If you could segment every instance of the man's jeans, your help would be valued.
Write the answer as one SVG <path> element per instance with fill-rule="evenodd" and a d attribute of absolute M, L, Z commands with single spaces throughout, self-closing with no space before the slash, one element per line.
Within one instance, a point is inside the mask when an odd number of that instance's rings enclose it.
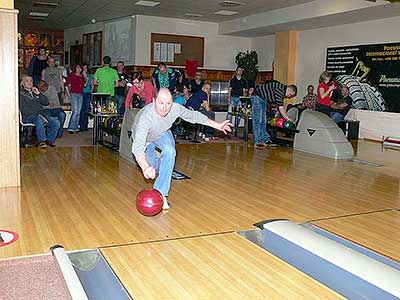
<path fill-rule="evenodd" d="M 332 111 L 331 113 L 330 111 L 330 116 L 334 121 L 337 124 L 343 121 L 345 116 L 342 114 L 338 112 L 334 111 Z"/>
<path fill-rule="evenodd" d="M 234 106 L 236 109 L 237 112 L 239 107 L 241 103 L 241 102 L 239 97 L 231 97 L 231 101 L 228 106 L 228 112 L 232 112 Z M 240 118 L 238 117 L 236 117 L 235 119 L 235 123 L 234 125 L 237 129 L 240 122 Z M 231 121 L 232 123 L 232 115 L 227 114 L 227 119 Z"/>
<path fill-rule="evenodd" d="M 53 118 L 49 115 L 45 113 L 44 115 L 45 119 L 37 115 L 30 115 L 26 118 L 26 122 L 29 123 L 35 124 L 36 131 L 37 137 L 39 142 L 47 141 L 50 142 L 55 143 L 56 138 L 60 127 L 60 122 L 54 118 Z M 45 127 L 48 126 L 48 131 L 46 135 L 46 131 Z"/>
<path fill-rule="evenodd" d="M 176 152 L 175 147 L 175 141 L 172 134 L 171 130 L 169 130 L 156 141 L 150 144 L 146 148 L 146 157 L 149 165 L 153 167 L 158 171 L 158 175 L 156 179 L 154 184 L 154 188 L 161 192 L 164 196 L 168 196 L 170 188 L 172 176 L 173 168 L 174 170 Z M 161 150 L 161 157 L 157 157 L 156 152 L 156 147 Z"/>
<path fill-rule="evenodd" d="M 254 143 L 257 144 L 265 143 L 269 141 L 270 137 L 266 129 L 266 118 L 267 102 L 258 96 L 251 96 L 252 108 L 252 119 L 254 138 Z"/>
<path fill-rule="evenodd" d="M 124 95 L 119 95 L 115 94 L 115 99 L 117 107 L 117 111 L 120 116 L 123 116 L 125 111 L 125 99 Z"/>
<path fill-rule="evenodd" d="M 69 123 L 68 130 L 71 131 L 77 131 L 78 129 L 80 114 L 82 106 L 83 100 L 83 96 L 82 94 L 72 93 L 71 98 L 71 104 L 72 114 Z"/>
<path fill-rule="evenodd" d="M 52 109 L 47 109 L 46 112 L 46 116 L 49 116 L 57 118 L 60 123 L 60 126 L 57 136 L 60 137 L 63 135 L 63 128 L 66 117 L 66 114 L 62 108 L 54 108 Z"/>

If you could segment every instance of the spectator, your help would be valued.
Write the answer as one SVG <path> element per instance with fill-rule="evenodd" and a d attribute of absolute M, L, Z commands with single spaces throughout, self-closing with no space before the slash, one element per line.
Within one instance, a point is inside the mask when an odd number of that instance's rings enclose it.
<path fill-rule="evenodd" d="M 321 112 L 330 116 L 331 109 L 330 106 L 332 102 L 331 99 L 334 90 L 336 89 L 337 85 L 333 82 L 331 82 L 331 75 L 328 71 L 324 71 L 320 76 L 319 80 L 319 84 L 317 90 L 318 101 L 316 105 L 316 110 Z"/>
<path fill-rule="evenodd" d="M 78 128 L 81 109 L 82 109 L 83 99 L 83 89 L 86 83 L 81 73 L 83 68 L 78 64 L 73 67 L 73 72 L 69 74 L 65 83 L 65 86 L 71 85 L 71 106 L 72 114 L 69 123 L 68 128 L 68 132 L 72 134 L 78 132 Z"/>
<path fill-rule="evenodd" d="M 348 88 L 344 86 L 341 91 L 342 95 L 342 100 L 339 102 L 334 102 L 331 104 L 331 108 L 330 117 L 337 123 L 339 123 L 343 121 L 346 115 L 352 106 L 352 102 L 353 102 L 349 94 Z"/>
<path fill-rule="evenodd" d="M 164 63 L 159 63 L 156 70 L 153 72 L 152 76 L 153 84 L 156 88 L 158 90 L 162 88 L 167 88 L 170 90 L 171 94 L 173 94 L 175 87 L 175 86 L 177 82 L 180 77 L 182 78 L 183 76 L 181 72 L 175 69 L 167 67 Z"/>
<path fill-rule="evenodd" d="M 47 61 L 48 66 L 46 67 L 48 68 L 43 69 L 41 73 L 41 80 L 45 81 L 48 85 L 54 87 L 58 93 L 59 103 L 63 103 L 64 86 L 62 70 L 56 66 L 55 60 L 53 57 L 49 57 Z"/>
<path fill-rule="evenodd" d="M 299 109 L 303 110 L 306 109 L 314 110 L 316 109 L 316 105 L 318 101 L 318 97 L 317 96 L 314 92 L 314 87 L 313 85 L 309 85 L 307 88 L 307 95 L 304 97 Z"/>
<path fill-rule="evenodd" d="M 238 110 L 238 109 L 241 104 L 240 97 L 244 96 L 246 93 L 247 88 L 248 90 L 248 83 L 246 79 L 243 77 L 244 68 L 237 66 L 235 76 L 229 81 L 228 98 L 228 112 L 231 112 L 233 110 Z M 237 128 L 239 124 L 240 120 L 240 118 L 236 118 L 235 124 L 235 128 Z M 232 120 L 232 116 L 228 114 L 227 119 Z"/>
<path fill-rule="evenodd" d="M 115 97 L 117 108 L 117 110 L 118 114 L 123 116 L 125 111 L 124 102 L 126 90 L 126 87 L 129 80 L 129 76 L 124 72 L 124 62 L 120 60 L 117 64 L 117 73 L 119 77 L 118 86 L 119 87 L 115 87 Z"/>
<path fill-rule="evenodd" d="M 210 120 L 215 120 L 215 112 L 213 112 L 210 108 L 209 98 L 210 96 L 211 88 L 210 84 L 204 84 L 201 90 L 195 93 L 190 97 L 185 106 L 201 113 L 207 116 Z M 213 128 L 206 126 L 205 137 L 207 142 L 210 139 L 214 139 L 213 134 Z"/>
<path fill-rule="evenodd" d="M 114 100 L 115 91 L 115 87 L 119 87 L 119 77 L 117 71 L 111 68 L 111 56 L 103 56 L 103 67 L 97 69 L 94 76 L 95 80 L 94 79 L 93 84 L 98 86 L 97 91 L 98 93 L 111 94 L 106 100 L 106 104 Z"/>
<path fill-rule="evenodd" d="M 28 75 L 32 77 L 33 77 L 33 85 L 37 87 L 37 85 L 41 79 L 42 75 L 42 71 L 48 66 L 47 61 L 48 58 L 46 54 L 46 49 L 43 47 L 39 47 L 38 50 L 38 54 L 32 58 L 32 59 L 28 68 Z"/>
<path fill-rule="evenodd" d="M 155 91 L 154 87 L 150 82 L 144 81 L 143 76 L 141 72 L 136 72 L 133 74 L 132 81 L 132 86 L 129 90 L 129 91 L 125 100 L 125 109 L 129 109 L 135 107 L 132 102 L 133 95 L 136 94 L 141 98 L 141 103 L 137 106 L 142 107 L 151 103 L 152 103 L 155 97 Z"/>
<path fill-rule="evenodd" d="M 80 110 L 79 125 L 80 131 L 83 132 L 88 131 L 88 123 L 89 121 L 88 116 L 91 100 L 93 89 L 94 87 L 93 83 L 94 77 L 91 73 L 90 67 L 87 63 L 83 63 L 85 64 L 82 64 L 82 73 L 86 86 L 84 86 L 83 91 L 83 99 L 81 111 Z"/>
<path fill-rule="evenodd" d="M 186 102 L 188 101 L 191 96 L 191 94 L 189 90 L 189 85 L 187 84 L 177 84 L 176 86 L 176 90 L 174 98 L 174 102 L 185 106 Z"/>
<path fill-rule="evenodd" d="M 42 107 L 46 110 L 45 111 L 46 116 L 54 117 L 58 119 L 60 126 L 59 130 L 57 134 L 57 137 L 61 138 L 63 134 L 63 128 L 66 116 L 66 114 L 62 108 L 59 100 L 57 91 L 54 86 L 48 85 L 46 81 L 41 80 L 38 85 L 38 88 L 41 93 L 47 97 L 49 104 Z"/>
<path fill-rule="evenodd" d="M 201 90 L 205 82 L 204 81 L 202 78 L 203 76 L 202 72 L 198 71 L 195 74 L 194 79 L 190 80 L 189 84 L 190 92 L 193 94 Z"/>
<path fill-rule="evenodd" d="M 60 126 L 60 122 L 46 113 L 42 106 L 49 105 L 49 101 L 37 88 L 33 86 L 33 78 L 25 74 L 22 78 L 21 87 L 19 95 L 19 105 L 23 121 L 29 123 L 35 124 L 36 132 L 39 143 L 38 148 L 45 148 L 49 146 L 54 147 L 56 139 Z M 45 127 L 49 127 L 47 133 Z"/>

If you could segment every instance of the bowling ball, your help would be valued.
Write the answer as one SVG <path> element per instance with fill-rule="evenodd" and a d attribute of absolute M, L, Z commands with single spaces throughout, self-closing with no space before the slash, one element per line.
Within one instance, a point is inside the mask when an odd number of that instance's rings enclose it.
<path fill-rule="evenodd" d="M 155 189 L 145 189 L 140 192 L 137 196 L 136 201 L 136 206 L 138 211 L 145 216 L 154 216 L 161 212 L 163 205 L 163 197 L 159 191 Z"/>
<path fill-rule="evenodd" d="M 109 116 L 105 118 L 103 122 L 103 125 L 106 127 L 108 127 L 108 123 L 109 123 L 111 118 L 113 117 Z"/>
<path fill-rule="evenodd" d="M 276 122 L 276 127 L 278 127 L 283 128 L 285 119 L 283 118 L 279 118 Z"/>
<path fill-rule="evenodd" d="M 285 120 L 284 123 L 283 127 L 287 129 L 293 129 L 294 127 L 294 123 L 288 120 Z"/>
<path fill-rule="evenodd" d="M 270 121 L 270 125 L 272 126 L 276 126 L 276 125 L 278 118 L 272 118 Z"/>

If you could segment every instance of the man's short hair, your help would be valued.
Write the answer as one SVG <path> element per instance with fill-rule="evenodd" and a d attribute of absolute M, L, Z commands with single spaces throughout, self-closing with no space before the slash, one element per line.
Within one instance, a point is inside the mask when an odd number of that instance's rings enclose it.
<path fill-rule="evenodd" d="M 124 62 L 120 60 L 121 61 L 118 61 L 117 65 L 120 64 L 122 64 L 124 67 Z"/>
<path fill-rule="evenodd" d="M 103 59 L 103 63 L 106 64 L 111 64 L 111 57 L 109 56 L 104 56 Z"/>
<path fill-rule="evenodd" d="M 293 96 L 296 96 L 297 94 L 297 86 L 293 84 L 291 85 L 289 85 L 288 88 L 292 90 L 294 94 Z"/>

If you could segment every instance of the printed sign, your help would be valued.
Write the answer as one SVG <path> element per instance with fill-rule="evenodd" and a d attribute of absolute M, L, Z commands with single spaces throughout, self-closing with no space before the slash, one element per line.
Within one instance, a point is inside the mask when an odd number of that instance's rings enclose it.
<path fill-rule="evenodd" d="M 5 230 L 0 230 L 0 247 L 6 246 L 14 242 L 18 239 L 18 234 L 14 232 Z"/>

